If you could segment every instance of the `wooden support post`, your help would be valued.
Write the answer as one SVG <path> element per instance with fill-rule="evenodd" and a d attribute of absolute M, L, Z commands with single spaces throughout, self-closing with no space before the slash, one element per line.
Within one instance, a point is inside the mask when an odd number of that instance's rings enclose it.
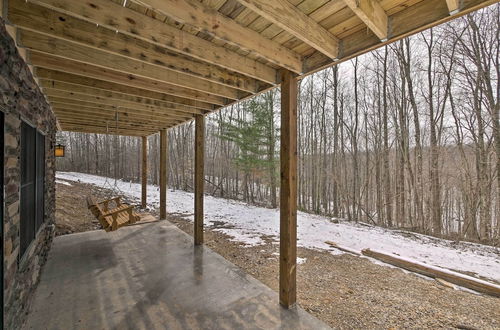
<path fill-rule="evenodd" d="M 195 191 L 194 196 L 195 200 L 194 203 L 194 239 L 195 245 L 199 245 L 203 244 L 203 232 L 204 210 L 203 206 L 204 192 L 204 161 L 205 127 L 205 119 L 203 115 L 196 115 L 195 120 L 195 166 L 194 189 Z"/>
<path fill-rule="evenodd" d="M 160 219 L 166 219 L 166 203 L 167 181 L 167 129 L 161 129 L 160 132 Z"/>
<path fill-rule="evenodd" d="M 142 193 L 141 204 L 142 208 L 146 208 L 147 204 L 147 178 L 148 180 L 147 169 L 148 165 L 147 164 L 147 136 L 143 136 L 142 139 L 142 164 L 141 173 Z"/>
<path fill-rule="evenodd" d="M 280 304 L 286 308 L 290 308 L 294 306 L 296 301 L 296 270 L 297 240 L 297 80 L 295 75 L 289 71 L 283 70 L 281 73 L 281 130 L 280 169 L 281 175 L 280 204 L 280 281 L 279 285 L 280 293 Z"/>

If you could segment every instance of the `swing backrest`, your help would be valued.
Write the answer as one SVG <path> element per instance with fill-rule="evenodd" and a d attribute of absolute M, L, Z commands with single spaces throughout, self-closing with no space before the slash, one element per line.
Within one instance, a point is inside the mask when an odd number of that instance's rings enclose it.
<path fill-rule="evenodd" d="M 88 196 L 87 199 L 87 204 L 88 208 L 95 217 L 99 219 L 104 213 L 104 212 L 100 206 L 95 200 L 93 197 L 94 196 Z"/>

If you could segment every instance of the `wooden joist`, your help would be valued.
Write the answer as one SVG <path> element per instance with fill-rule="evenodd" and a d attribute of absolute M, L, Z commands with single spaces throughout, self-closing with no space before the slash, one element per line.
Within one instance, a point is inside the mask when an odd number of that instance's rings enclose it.
<path fill-rule="evenodd" d="M 184 88 L 156 80 L 149 79 L 131 74 L 117 71 L 80 62 L 74 61 L 48 54 L 35 51 L 31 51 L 29 57 L 32 64 L 37 68 L 44 68 L 97 79 L 138 88 L 147 89 L 174 96 L 189 99 L 196 100 L 217 105 L 225 105 L 228 101 L 226 98 L 190 89 Z"/>
<path fill-rule="evenodd" d="M 49 98 L 50 105 L 54 110 L 58 109 L 62 110 L 73 111 L 76 113 L 99 115 L 105 118 L 113 117 L 115 113 L 119 113 L 122 116 L 130 118 L 137 118 L 154 122 L 161 121 L 165 119 L 182 119 L 187 120 L 191 119 L 194 115 L 185 113 L 175 113 L 163 111 L 151 111 L 139 110 L 131 108 L 109 106 L 105 105 L 95 104 L 92 106 L 85 106 L 79 105 L 77 101 L 71 100 L 58 100 L 64 102 L 59 102 Z"/>
<path fill-rule="evenodd" d="M 99 126 L 108 129 L 112 128 L 131 129 L 144 130 L 153 132 L 173 124 L 175 124 L 179 121 L 173 120 L 159 124 L 146 123 L 115 121 L 102 119 L 90 118 L 76 118 L 70 115 L 59 115 L 58 118 L 61 124 L 78 124 L 83 125 L 87 124 L 90 126 Z"/>
<path fill-rule="evenodd" d="M 113 107 L 120 107 L 133 110 L 134 108 L 137 112 L 141 111 L 151 113 L 155 112 L 159 114 L 163 113 L 166 114 L 171 113 L 175 115 L 180 115 L 185 114 L 186 116 L 192 114 L 201 113 L 198 111 L 190 109 L 189 111 L 175 109 L 165 108 L 143 105 L 137 103 L 120 101 L 108 98 L 66 91 L 64 91 L 48 88 L 43 88 L 44 93 L 49 99 L 56 98 L 60 98 L 77 101 L 81 101 L 85 102 L 92 103 L 99 105 L 105 105 Z"/>
<path fill-rule="evenodd" d="M 148 110 L 146 109 L 139 109 L 121 106 L 117 103 L 110 105 L 99 103 L 99 101 L 92 100 L 86 101 L 76 99 L 72 96 L 68 98 L 64 97 L 48 96 L 48 99 L 51 105 L 55 107 L 66 107 L 64 106 L 76 107 L 84 109 L 90 109 L 110 112 L 124 112 L 148 116 L 160 116 L 173 115 L 174 117 L 181 116 L 186 118 L 190 118 L 193 114 L 186 112 L 166 111 L 166 112 L 155 109 Z"/>
<path fill-rule="evenodd" d="M 151 124 L 153 126 L 157 126 L 161 127 L 176 120 L 188 120 L 191 118 L 164 115 L 162 116 L 151 116 L 126 112 L 122 112 L 124 110 L 104 112 L 96 110 L 88 110 L 88 108 L 83 108 L 67 106 L 55 105 L 50 104 L 57 117 L 70 116 L 75 119 L 80 118 L 94 119 L 98 117 L 98 120 L 105 120 L 112 124 L 116 121 L 116 116 L 118 115 L 120 122 L 139 123 L 145 125 Z"/>
<path fill-rule="evenodd" d="M 286 0 L 237 0 L 242 4 L 250 9 L 309 45 L 329 57 L 333 59 L 338 57 L 339 44 L 339 40 L 310 17 L 306 15 L 295 6 Z"/>
<path fill-rule="evenodd" d="M 219 67 L 212 64 L 206 63 L 173 53 L 167 49 L 121 33 L 117 33 L 111 30 L 46 8 L 20 0 L 10 0 L 9 5 L 9 20 L 20 28 L 41 33 L 92 48 L 101 50 L 119 56 L 151 64 L 178 73 L 182 76 L 186 75 L 234 88 L 253 93 L 258 92 L 261 87 L 261 81 Z"/>
<path fill-rule="evenodd" d="M 217 108 L 212 104 L 196 100 L 178 97 L 163 93 L 129 86 L 128 85 L 118 84 L 106 81 L 78 75 L 42 68 L 35 68 L 35 73 L 38 78 L 42 80 L 56 81 L 71 84 L 77 86 L 89 87 L 105 91 L 114 92 L 136 98 L 145 99 L 144 103 L 147 103 L 149 99 L 151 102 L 158 101 L 163 101 L 171 103 L 204 110 L 214 110 Z"/>
<path fill-rule="evenodd" d="M 222 97 L 229 99 L 236 100 L 242 96 L 239 90 L 181 73 L 176 72 L 166 68 L 121 56 L 114 55 L 98 49 L 94 49 L 74 43 L 26 30 L 20 30 L 19 39 L 22 46 L 33 51 L 46 54 L 57 56 L 67 60 L 83 63 L 132 75 L 152 80 L 190 90 L 198 91 Z"/>
<path fill-rule="evenodd" d="M 378 38 L 382 40 L 386 40 L 388 36 L 388 19 L 387 15 L 378 0 L 365 0 L 361 1 L 357 0 L 344 0 L 349 7 L 375 34 Z"/>
<path fill-rule="evenodd" d="M 53 91 L 62 95 L 64 93 L 72 93 L 85 95 L 96 99 L 97 100 L 106 100 L 100 104 L 107 104 L 132 108 L 150 110 L 169 111 L 173 113 L 186 113 L 201 114 L 205 111 L 199 109 L 162 101 L 147 99 L 139 97 L 94 88 L 55 81 L 43 79 L 39 79 L 40 87 L 49 91 Z"/>
<path fill-rule="evenodd" d="M 109 134 L 115 135 L 136 136 L 145 136 L 150 135 L 155 133 L 155 131 L 149 129 L 115 128 L 111 127 L 107 127 L 100 125 L 94 125 L 82 124 L 74 123 L 60 122 L 61 126 L 64 131 L 69 131 L 86 133 Z"/>
<path fill-rule="evenodd" d="M 446 0 L 447 5 L 450 13 L 455 13 L 459 11 L 460 9 L 460 0 Z"/>
<path fill-rule="evenodd" d="M 360 30 L 351 34 L 346 37 L 341 39 L 342 49 L 337 64 L 385 45 L 422 31 L 433 26 L 444 23 L 452 19 L 498 2 L 498 0 L 467 0 L 463 2 L 460 12 L 452 16 L 449 15 L 449 11 L 446 1 L 438 0 L 422 0 L 400 11 L 388 16 L 390 23 L 390 34 L 389 39 L 383 42 L 375 34 L 367 34 L 365 30 Z M 304 70 L 307 74 L 311 74 L 334 64 L 331 59 L 318 52 L 316 52 L 304 60 Z"/>
<path fill-rule="evenodd" d="M 260 34 L 239 24 L 233 20 L 221 14 L 217 11 L 195 0 L 185 0 L 181 1 L 171 0 L 140 0 L 141 3 L 179 22 L 187 24 L 198 30 L 209 34 L 214 37 L 253 53 L 255 53 L 270 62 L 297 73 L 302 73 L 302 62 L 300 56 L 289 49 L 272 40 L 266 38 Z"/>
<path fill-rule="evenodd" d="M 277 81 L 276 70 L 271 67 L 234 52 L 210 42 L 166 24 L 162 22 L 107 0 L 94 0 L 68 1 L 62 2 L 58 0 L 33 0 L 32 2 L 52 9 L 111 29 L 171 50 L 178 53 L 195 58 L 203 62 L 217 65 L 236 72 L 273 84 Z"/>

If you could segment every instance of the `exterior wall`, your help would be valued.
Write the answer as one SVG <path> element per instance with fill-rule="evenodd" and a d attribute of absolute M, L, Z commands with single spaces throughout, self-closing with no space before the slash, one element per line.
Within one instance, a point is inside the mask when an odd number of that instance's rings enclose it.
<path fill-rule="evenodd" d="M 4 217 L 4 313 L 4 329 L 17 329 L 21 327 L 30 304 L 33 293 L 39 279 L 40 270 L 44 263 L 53 237 L 53 226 L 55 210 L 55 163 L 54 152 L 56 125 L 55 116 L 34 79 L 27 65 L 19 54 L 14 41 L 7 33 L 3 19 L 0 17 L 0 111 L 5 112 L 5 154 L 4 163 L 5 167 L 4 194 L 5 198 Z M 45 176 L 45 221 L 24 256 L 20 257 L 20 146 L 21 120 L 25 120 L 46 135 L 45 140 L 46 165 Z"/>

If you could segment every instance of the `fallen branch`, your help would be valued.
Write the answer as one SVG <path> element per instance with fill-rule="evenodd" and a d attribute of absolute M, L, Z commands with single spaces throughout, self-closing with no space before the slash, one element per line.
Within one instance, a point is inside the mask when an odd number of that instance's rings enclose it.
<path fill-rule="evenodd" d="M 360 252 L 346 247 L 342 247 L 335 243 L 331 241 L 326 241 L 324 242 L 332 247 L 342 251 L 350 253 L 355 255 L 360 256 L 361 254 Z"/>
<path fill-rule="evenodd" d="M 460 286 L 493 296 L 500 297 L 500 286 L 495 284 L 491 283 L 469 276 L 437 267 L 424 264 L 376 251 L 368 249 L 363 249 L 362 254 L 379 260 L 392 265 L 436 279 L 438 278 Z"/>

